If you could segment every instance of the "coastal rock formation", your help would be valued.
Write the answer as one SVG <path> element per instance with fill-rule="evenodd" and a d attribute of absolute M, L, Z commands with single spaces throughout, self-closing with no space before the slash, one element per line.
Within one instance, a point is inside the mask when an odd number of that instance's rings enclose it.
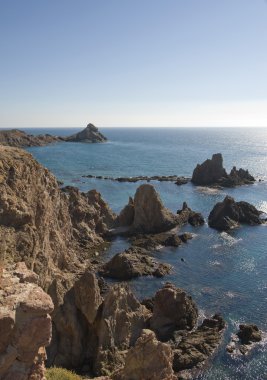
<path fill-rule="evenodd" d="M 107 139 L 104 135 L 99 132 L 98 128 L 93 125 L 94 124 L 89 123 L 86 128 L 82 130 L 82 131 L 70 136 L 65 138 L 65 141 L 70 142 L 76 142 L 95 143 L 103 142 L 107 141 Z"/>
<path fill-rule="evenodd" d="M 186 293 L 184 290 L 177 288 L 172 284 L 166 282 L 165 286 L 156 293 L 154 301 L 153 314 L 150 323 L 150 328 L 155 331 L 158 338 L 162 341 L 166 341 L 171 338 L 176 330 L 191 330 L 195 325 L 197 321 L 198 313 L 197 307 L 190 297 Z"/>
<path fill-rule="evenodd" d="M 3 380 L 26 380 L 30 379 L 43 380 L 45 371 L 44 362 L 46 358 L 45 348 L 50 343 L 52 331 L 51 319 L 49 315 L 53 310 L 53 304 L 51 298 L 39 287 L 34 283 L 29 282 L 32 278 L 35 282 L 36 274 L 30 272 L 24 264 L 20 263 L 15 270 L 14 265 L 10 265 L 8 270 L 3 270 L 2 286 L 0 289 L 0 297 L 1 301 L 0 308 L 0 378 Z"/>
<path fill-rule="evenodd" d="M 91 178 L 121 182 L 127 182 L 134 183 L 140 181 L 144 181 L 151 182 L 149 181 L 169 182 L 173 182 L 177 185 L 182 185 L 188 183 L 191 179 L 187 177 L 180 177 L 175 175 L 165 176 L 156 175 L 154 176 L 144 176 L 124 177 L 110 177 L 98 175 L 94 175 L 88 174 L 90 175 L 84 175 L 81 177 L 87 178 Z"/>
<path fill-rule="evenodd" d="M 221 342 L 223 331 L 224 331 L 225 323 L 221 316 L 215 314 L 212 318 L 204 320 L 201 326 L 200 326 L 195 330 L 189 333 L 176 334 L 176 342 L 172 345 L 174 354 L 173 367 L 176 372 L 199 367 L 209 358 Z"/>
<path fill-rule="evenodd" d="M 136 342 L 135 346 L 128 351 L 125 361 L 125 365 L 119 377 L 120 380 L 126 380 L 130 379 L 133 380 L 148 379 L 153 380 L 174 380 L 178 378 L 175 376 L 172 367 L 173 357 L 173 353 L 169 345 L 158 341 L 153 331 L 146 329 L 141 331 L 141 335 Z"/>
<path fill-rule="evenodd" d="M 149 233 L 149 234 L 163 232 L 169 230 L 180 223 L 179 217 L 173 214 L 171 211 L 164 207 L 159 195 L 151 184 L 143 184 L 138 187 L 135 194 L 133 202 L 131 198 L 127 206 L 122 211 L 117 221 L 118 225 L 122 226 L 126 226 L 126 220 L 132 234 L 140 233 L 144 234 Z"/>
<path fill-rule="evenodd" d="M 97 375 L 107 375 L 113 372 L 114 370 L 123 366 L 125 361 L 125 357 L 128 349 L 134 345 L 136 341 L 140 336 L 143 329 L 147 327 L 148 321 L 151 316 L 150 311 L 145 306 L 141 305 L 126 285 L 120 284 L 112 287 L 105 297 L 101 313 L 97 327 L 98 346 L 97 355 L 94 364 L 94 369 Z"/>
<path fill-rule="evenodd" d="M 262 336 L 261 332 L 258 327 L 254 324 L 240 324 L 239 326 L 239 330 L 237 334 L 237 335 L 239 338 L 242 345 L 246 345 L 250 344 L 254 342 L 258 342 L 262 340 Z"/>
<path fill-rule="evenodd" d="M 204 224 L 205 222 L 204 218 L 203 217 L 200 213 L 194 211 L 189 208 L 186 202 L 184 202 L 181 210 L 177 210 L 177 214 L 179 215 L 181 219 L 184 223 L 188 223 L 192 225 L 193 226 L 200 226 Z"/>
<path fill-rule="evenodd" d="M 177 247 L 186 242 L 193 237 L 190 233 L 185 233 L 178 235 L 176 233 L 168 232 L 163 232 L 165 233 L 153 234 L 137 235 L 131 238 L 131 242 L 133 246 L 141 248 L 143 248 L 150 251 L 153 250 L 159 249 L 163 247 Z"/>
<path fill-rule="evenodd" d="M 229 175 L 223 167 L 223 159 L 221 153 L 216 153 L 218 154 L 213 154 L 212 159 L 208 159 L 201 164 L 197 165 L 193 172 L 192 179 L 191 181 L 196 185 L 205 186 L 214 185 L 226 187 L 231 187 L 238 186 L 246 184 L 251 184 L 255 182 L 255 178 L 246 170 L 242 169 L 237 170 L 234 166 Z"/>
<path fill-rule="evenodd" d="M 100 274 L 105 277 L 109 277 L 121 280 L 129 280 L 135 277 L 148 275 L 152 275 L 157 277 L 161 277 L 169 273 L 172 267 L 168 264 L 158 262 L 153 258 L 148 255 L 146 250 L 139 248 L 129 248 L 129 249 L 121 253 L 116 254 L 110 261 L 103 265 L 102 269 L 100 270 Z"/>
<path fill-rule="evenodd" d="M 15 129 L 11 129 L 13 130 L 1 130 L 0 133 L 0 145 L 16 147 L 21 147 L 42 146 L 47 145 L 51 143 L 54 143 L 59 141 L 63 141 L 63 138 L 57 136 L 53 136 L 49 134 L 39 135 L 34 135 L 28 134 L 23 131 Z"/>
<path fill-rule="evenodd" d="M 220 230 L 228 230 L 239 226 L 239 223 L 245 223 L 251 225 L 255 225 L 263 223 L 263 221 L 259 216 L 263 213 L 258 210 L 252 205 L 248 203 L 243 201 L 237 203 L 231 196 L 226 196 L 223 201 L 216 204 L 213 209 L 209 214 L 208 223 L 210 227 Z"/>
<path fill-rule="evenodd" d="M 90 192 L 85 195 L 76 190 L 62 192 L 58 185 L 56 178 L 45 168 L 36 162 L 30 154 L 20 149 L 0 146 L 0 238 L 1 244 L 4 248 L 6 261 L 25 261 L 28 267 L 40 275 L 39 282 L 45 290 L 56 276 L 61 276 L 63 271 L 73 272 L 81 270 L 84 265 L 81 247 L 81 243 L 85 241 L 92 248 L 103 242 L 103 234 L 114 218 L 114 215 L 105 204 L 98 193 Z"/>

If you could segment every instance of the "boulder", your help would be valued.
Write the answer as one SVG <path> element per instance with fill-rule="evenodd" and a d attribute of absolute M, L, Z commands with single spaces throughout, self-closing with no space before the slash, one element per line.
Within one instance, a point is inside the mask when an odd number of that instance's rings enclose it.
<path fill-rule="evenodd" d="M 159 380 L 165 379 L 166 380 L 173 380 L 177 379 L 172 369 L 173 355 L 172 351 L 169 345 L 158 341 L 153 331 L 146 329 L 144 329 L 135 344 L 128 352 L 125 361 L 125 365 L 119 377 L 120 380 L 138 380 L 142 379 Z"/>
<path fill-rule="evenodd" d="M 156 293 L 154 301 L 153 314 L 150 323 L 150 328 L 155 331 L 158 338 L 163 341 L 166 341 L 172 337 L 175 331 L 180 330 L 190 330 L 195 326 L 198 316 L 198 311 L 197 307 L 190 296 L 188 296 L 184 290 L 177 288 L 172 284 L 166 282 L 165 286 Z"/>
<path fill-rule="evenodd" d="M 82 130 L 82 131 L 65 138 L 65 141 L 72 142 L 76 142 L 95 143 L 103 142 L 107 141 L 107 138 L 97 130 L 99 129 L 93 125 L 94 124 L 89 123 L 86 128 Z"/>
<path fill-rule="evenodd" d="M 201 214 L 192 210 L 188 206 L 186 202 L 183 202 L 183 205 L 181 210 L 177 210 L 177 213 L 181 219 L 182 222 L 191 224 L 193 226 L 200 226 L 204 224 L 206 222 Z"/>
<path fill-rule="evenodd" d="M 237 335 L 239 338 L 242 345 L 246 345 L 250 344 L 254 342 L 258 342 L 262 340 L 262 336 L 261 332 L 258 327 L 254 324 L 240 324 L 239 326 L 239 330 L 237 334 Z"/>
<path fill-rule="evenodd" d="M 208 219 L 208 223 L 210 227 L 220 230 L 229 230 L 239 226 L 239 223 L 245 223 L 251 225 L 263 224 L 263 220 L 259 216 L 263 213 L 258 210 L 252 205 L 248 203 L 243 201 L 237 203 L 231 196 L 226 196 L 223 201 L 216 204 L 210 213 Z"/>
<path fill-rule="evenodd" d="M 102 269 L 100 270 L 100 274 L 105 277 L 109 277 L 121 280 L 129 280 L 135 277 L 147 275 L 152 275 L 157 277 L 161 277 L 169 273 L 171 269 L 171 265 L 157 262 L 154 258 L 150 257 L 144 249 L 138 248 L 129 248 L 129 249 L 121 253 L 116 254 L 110 261 L 103 265 Z"/>
<path fill-rule="evenodd" d="M 156 233 L 163 232 L 169 230 L 178 224 L 179 224 L 179 218 L 176 216 L 169 210 L 165 208 L 158 194 L 153 186 L 149 184 L 144 184 L 139 186 L 136 192 L 134 199 L 134 218 L 132 226 L 133 231 L 141 233 Z"/>

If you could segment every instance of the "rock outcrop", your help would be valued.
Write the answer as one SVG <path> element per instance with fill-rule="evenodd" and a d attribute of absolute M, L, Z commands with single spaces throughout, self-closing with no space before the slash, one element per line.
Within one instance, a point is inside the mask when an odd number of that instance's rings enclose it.
<path fill-rule="evenodd" d="M 169 182 L 173 182 L 177 185 L 182 185 L 188 183 L 191 179 L 187 177 L 180 177 L 175 175 L 165 176 L 156 175 L 154 176 L 144 176 L 124 177 L 114 177 L 97 175 L 87 174 L 89 175 L 84 175 L 81 177 L 86 178 L 91 178 L 103 180 L 107 180 L 121 182 L 128 182 L 133 183 L 141 181 L 145 181 L 150 182 L 150 181 Z"/>
<path fill-rule="evenodd" d="M 107 141 L 107 139 L 104 135 L 100 133 L 97 127 L 96 127 L 91 123 L 87 125 L 87 127 L 80 132 L 65 138 L 65 141 L 70 142 L 76 142 L 95 143 L 103 142 Z"/>
<path fill-rule="evenodd" d="M 51 298 L 39 287 L 30 280 L 36 281 L 36 274 L 28 270 L 24 263 L 19 263 L 16 269 L 11 264 L 8 270 L 3 270 L 2 286 L 0 289 L 0 352 L 0 378 L 3 380 L 43 380 L 45 371 L 44 362 L 46 358 L 45 347 L 49 345 L 52 334 L 52 327 L 50 314 L 53 310 L 53 304 Z"/>
<path fill-rule="evenodd" d="M 185 233 L 177 235 L 176 233 L 170 232 L 162 232 L 164 233 L 154 234 L 136 235 L 131 238 L 131 242 L 134 247 L 144 248 L 149 251 L 159 249 L 163 247 L 177 247 L 186 242 L 193 237 L 191 233 Z"/>
<path fill-rule="evenodd" d="M 238 186 L 246 184 L 251 184 L 255 182 L 255 178 L 246 170 L 242 169 L 237 170 L 235 166 L 228 175 L 226 171 L 223 166 L 223 159 L 221 153 L 216 153 L 218 154 L 213 154 L 212 159 L 208 159 L 201 164 L 197 165 L 193 172 L 192 179 L 191 181 L 196 185 L 205 186 L 215 185 L 225 187 L 231 187 Z"/>
<path fill-rule="evenodd" d="M 63 141 L 63 138 L 57 136 L 53 136 L 49 134 L 39 135 L 34 135 L 28 134 L 21 130 L 15 129 L 11 129 L 13 130 L 1 130 L 0 133 L 0 145 L 16 147 L 25 147 L 38 146 L 42 146 L 61 141 Z"/>
<path fill-rule="evenodd" d="M 166 380 L 173 380 L 177 379 L 172 368 L 173 357 L 173 353 L 169 345 L 158 341 L 154 332 L 148 329 L 143 329 L 141 335 L 136 342 L 135 346 L 128 351 L 125 361 L 125 365 L 118 378 L 121 380 L 138 380 L 142 379 L 159 380 L 163 379 Z"/>
<path fill-rule="evenodd" d="M 197 321 L 198 315 L 197 307 L 190 297 L 186 293 L 184 290 L 180 289 L 169 283 L 166 283 L 165 286 L 156 293 L 154 301 L 153 314 L 150 323 L 150 328 L 155 331 L 158 338 L 163 341 L 169 340 L 173 335 L 176 330 L 191 330 L 195 325 Z"/>
<path fill-rule="evenodd" d="M 257 326 L 258 325 L 252 324 L 240 324 L 239 326 L 239 330 L 237 334 L 237 335 L 239 338 L 242 345 L 245 345 L 250 344 L 254 342 L 258 342 L 262 340 L 262 336 L 261 332 Z"/>
<path fill-rule="evenodd" d="M 45 168 L 36 162 L 30 154 L 20 149 L 0 146 L 0 240 L 5 248 L 5 261 L 25 261 L 28 268 L 33 269 L 40 277 L 39 282 L 45 290 L 55 277 L 61 275 L 64 270 L 71 272 L 80 271 L 84 266 L 84 259 L 81 246 L 86 241 L 86 246 L 92 248 L 104 242 L 103 235 L 114 219 L 114 215 L 100 197 L 99 193 L 92 191 L 86 194 L 81 193 L 77 190 L 73 189 L 63 192 L 58 186 L 56 178 Z"/>
<path fill-rule="evenodd" d="M 255 225 L 262 224 L 264 221 L 259 216 L 263 213 L 258 210 L 252 205 L 248 203 L 243 201 L 237 202 L 230 196 L 226 196 L 223 201 L 216 204 L 213 209 L 209 214 L 208 223 L 210 227 L 220 230 L 228 230 L 239 226 L 240 223 L 243 223 L 251 225 Z"/>
<path fill-rule="evenodd" d="M 133 197 L 129 197 L 129 201 L 127 205 L 122 209 L 118 217 L 118 218 L 117 222 L 119 226 L 124 227 L 128 227 L 132 225 L 134 218 L 134 202 L 132 198 Z"/>
<path fill-rule="evenodd" d="M 194 211 L 189 208 L 186 202 L 184 202 L 181 210 L 177 210 L 177 213 L 180 217 L 183 222 L 184 223 L 188 223 L 192 225 L 193 226 L 200 226 L 204 224 L 205 222 L 204 218 L 203 218 L 202 214 Z"/>
<path fill-rule="evenodd" d="M 171 271 L 171 266 L 168 264 L 158 262 L 153 258 L 149 256 L 147 251 L 141 248 L 129 248 L 129 249 L 121 253 L 116 254 L 110 261 L 104 264 L 99 273 L 104 277 L 108 277 L 121 280 L 129 280 L 133 278 L 141 276 L 152 275 L 156 277 L 162 277 L 167 274 Z"/>
<path fill-rule="evenodd" d="M 221 342 L 222 336 L 224 330 L 225 324 L 224 320 L 218 315 L 214 315 L 212 318 L 204 320 L 201 326 L 192 332 L 188 333 L 177 334 L 176 338 L 177 342 L 172 345 L 174 354 L 173 367 L 176 372 L 200 367 L 213 353 Z"/>

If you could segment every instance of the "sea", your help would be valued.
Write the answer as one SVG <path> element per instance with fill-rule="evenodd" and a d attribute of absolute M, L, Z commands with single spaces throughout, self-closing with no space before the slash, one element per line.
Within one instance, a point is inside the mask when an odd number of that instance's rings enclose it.
<path fill-rule="evenodd" d="M 190 183 L 180 186 L 170 182 L 151 182 L 159 193 L 165 205 L 174 212 L 181 208 L 184 201 L 194 210 L 202 213 L 206 220 L 214 205 L 228 194 L 238 201 L 243 200 L 251 203 L 267 214 L 267 129 L 261 128 L 169 128 L 102 128 L 101 132 L 108 138 L 108 142 L 101 144 L 71 143 L 58 143 L 42 147 L 32 147 L 27 150 L 42 164 L 54 173 L 56 177 L 66 185 L 77 186 L 82 192 L 94 189 L 100 192 L 116 214 L 127 204 L 129 196 L 134 196 L 136 189 L 141 183 L 123 183 L 107 180 L 84 178 L 83 175 L 107 176 L 111 177 L 148 175 L 168 175 L 191 176 L 195 166 L 219 151 L 223 155 L 225 168 L 229 171 L 233 166 L 248 169 L 257 179 L 256 184 L 229 189 L 220 190 L 195 186 Z M 184 226 L 181 230 L 192 232 L 194 236 L 192 240 L 178 248 L 165 248 L 152 253 L 158 260 L 173 265 L 172 273 L 163 278 L 143 277 L 131 280 L 129 284 L 139 299 L 152 296 L 167 280 L 187 291 L 197 303 L 202 318 L 220 312 L 227 322 L 227 326 L 222 344 L 209 362 L 195 378 L 197 380 L 246 380 L 267 380 L 267 225 L 255 226 L 243 226 L 228 233 L 217 231 L 208 227 L 207 223 L 201 227 Z M 247 355 L 230 356 L 226 351 L 226 346 L 229 342 L 233 333 L 237 331 L 239 323 L 256 323 L 260 329 L 265 332 L 263 341 L 253 347 Z M 65 136 L 78 132 L 78 128 L 42 129 L 25 129 L 29 134 L 48 133 Z M 105 254 L 107 259 L 128 247 L 127 240 L 118 237 Z"/>

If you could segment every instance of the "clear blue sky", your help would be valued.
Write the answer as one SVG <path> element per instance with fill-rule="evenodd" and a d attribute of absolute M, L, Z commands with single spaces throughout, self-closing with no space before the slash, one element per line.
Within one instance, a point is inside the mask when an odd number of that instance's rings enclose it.
<path fill-rule="evenodd" d="M 44 0 L 0 0 L 0 127 L 35 127 L 84 126 L 88 121 L 100 126 L 209 126 L 216 125 L 267 126 L 267 2 L 263 0 Z"/>

